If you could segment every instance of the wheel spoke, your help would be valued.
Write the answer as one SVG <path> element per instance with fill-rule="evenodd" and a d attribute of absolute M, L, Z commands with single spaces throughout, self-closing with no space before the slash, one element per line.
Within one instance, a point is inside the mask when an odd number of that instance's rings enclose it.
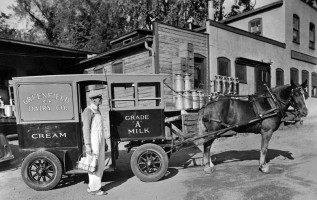
<path fill-rule="evenodd" d="M 48 173 L 47 176 L 49 179 L 52 179 L 53 176 L 50 176 Z"/>

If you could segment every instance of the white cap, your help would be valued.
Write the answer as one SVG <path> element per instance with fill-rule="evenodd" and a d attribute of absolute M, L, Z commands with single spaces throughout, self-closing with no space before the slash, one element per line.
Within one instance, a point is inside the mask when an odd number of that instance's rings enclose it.
<path fill-rule="evenodd" d="M 94 90 L 90 91 L 88 95 L 90 99 L 91 98 L 102 97 L 102 91 L 100 90 Z"/>

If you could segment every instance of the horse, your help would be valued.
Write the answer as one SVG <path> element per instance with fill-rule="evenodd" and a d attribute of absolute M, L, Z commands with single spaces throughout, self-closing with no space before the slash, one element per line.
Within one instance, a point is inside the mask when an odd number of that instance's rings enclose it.
<path fill-rule="evenodd" d="M 199 110 L 197 123 L 198 135 L 206 135 L 210 134 L 213 136 L 203 137 L 203 159 L 204 171 L 208 174 L 212 173 L 215 168 L 210 158 L 210 149 L 212 144 L 217 137 L 221 137 L 221 135 L 211 134 L 221 132 L 221 130 L 232 130 L 238 133 L 250 133 L 261 134 L 261 143 L 259 165 L 259 170 L 264 173 L 269 173 L 269 166 L 266 162 L 266 156 L 269 143 L 273 133 L 279 128 L 282 118 L 284 118 L 286 110 L 291 106 L 297 111 L 297 117 L 306 117 L 308 113 L 305 101 L 305 89 L 307 86 L 307 80 L 300 85 L 296 85 L 291 80 L 291 84 L 276 87 L 268 90 L 260 95 L 252 96 L 251 100 L 244 100 L 225 96 L 215 101 L 210 101 Z"/>

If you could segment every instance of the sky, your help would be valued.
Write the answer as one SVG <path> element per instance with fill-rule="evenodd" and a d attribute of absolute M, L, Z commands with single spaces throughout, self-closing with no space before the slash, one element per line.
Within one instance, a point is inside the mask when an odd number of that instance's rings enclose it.
<path fill-rule="evenodd" d="M 15 3 L 15 0 L 0 0 L 0 12 L 3 12 L 7 14 L 9 11 L 7 8 L 8 6 Z"/>

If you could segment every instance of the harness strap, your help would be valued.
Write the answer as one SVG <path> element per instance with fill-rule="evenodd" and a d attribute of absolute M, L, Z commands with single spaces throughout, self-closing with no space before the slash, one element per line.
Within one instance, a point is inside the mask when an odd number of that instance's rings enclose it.
<path fill-rule="evenodd" d="M 283 119 L 284 118 L 286 117 L 286 114 L 281 107 L 280 103 L 279 102 L 276 98 L 274 94 L 272 92 L 270 88 L 265 84 L 264 84 L 267 89 L 268 92 L 272 98 L 279 110 Z"/>

